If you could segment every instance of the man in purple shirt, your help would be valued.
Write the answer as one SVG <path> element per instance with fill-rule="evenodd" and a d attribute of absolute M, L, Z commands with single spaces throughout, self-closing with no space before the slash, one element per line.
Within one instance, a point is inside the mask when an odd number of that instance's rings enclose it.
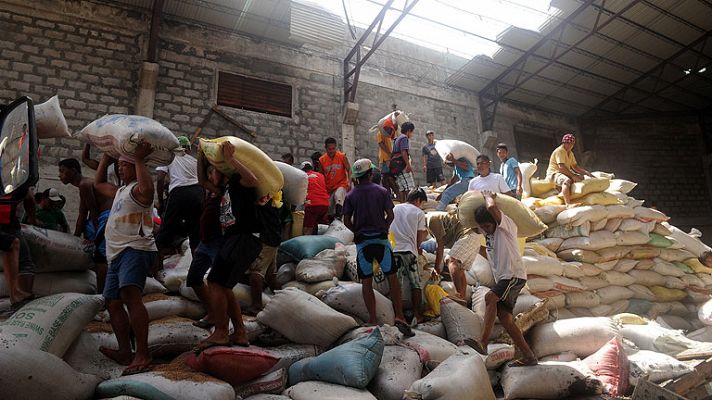
<path fill-rule="evenodd" d="M 369 159 L 360 159 L 352 165 L 352 177 L 358 181 L 345 198 L 343 209 L 344 225 L 354 232 L 357 249 L 357 258 L 358 274 L 362 282 L 362 292 L 365 304 L 369 314 L 369 325 L 377 325 L 375 295 L 372 284 L 374 264 L 378 263 L 383 274 L 387 277 L 390 287 L 390 295 L 395 313 L 395 325 L 404 336 L 414 336 L 413 332 L 405 321 L 402 309 L 401 291 L 391 247 L 388 238 L 389 227 L 394 218 L 393 210 L 394 206 L 389 193 L 385 188 L 370 181 L 375 167 Z"/>

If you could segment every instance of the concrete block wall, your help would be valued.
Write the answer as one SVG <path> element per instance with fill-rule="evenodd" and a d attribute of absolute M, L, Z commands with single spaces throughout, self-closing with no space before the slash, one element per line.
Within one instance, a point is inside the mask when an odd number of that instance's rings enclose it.
<path fill-rule="evenodd" d="M 617 177 L 637 182 L 638 186 L 630 193 L 634 197 L 646 200 L 645 206 L 654 206 L 672 217 L 671 223 L 682 228 L 699 227 L 705 234 L 704 239 L 708 244 L 712 238 L 712 210 L 710 210 L 710 194 L 707 186 L 703 160 L 703 145 L 698 118 L 661 119 L 644 120 L 640 119 L 592 122 L 584 123 L 581 128 L 585 135 L 586 149 L 593 152 L 593 168 L 602 170 L 615 172 Z"/>

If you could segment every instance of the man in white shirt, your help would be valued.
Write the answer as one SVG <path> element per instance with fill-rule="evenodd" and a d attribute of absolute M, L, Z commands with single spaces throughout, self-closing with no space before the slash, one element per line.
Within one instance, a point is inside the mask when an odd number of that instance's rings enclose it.
<path fill-rule="evenodd" d="M 422 284 L 417 260 L 417 256 L 420 252 L 420 244 L 428 237 L 425 214 L 420 207 L 427 201 L 427 196 L 423 188 L 417 188 L 410 191 L 406 197 L 407 202 L 394 206 L 394 219 L 390 226 L 390 230 L 395 240 L 394 253 L 394 260 L 402 286 L 409 282 L 411 287 L 411 296 L 415 317 L 418 323 L 423 322 L 422 297 Z"/>
<path fill-rule="evenodd" d="M 491 161 L 487 155 L 481 154 L 476 158 L 477 168 L 479 175 L 470 181 L 468 187 L 468 191 L 490 191 L 496 193 L 501 193 L 513 196 L 515 195 L 504 179 L 501 174 L 492 173 L 490 168 L 491 164 Z"/>
<path fill-rule="evenodd" d="M 179 135 L 178 140 L 185 153 L 176 155 L 172 163 L 167 166 L 156 168 L 157 174 L 157 182 L 156 186 L 158 194 L 159 208 L 163 210 L 161 217 L 161 226 L 156 238 L 156 243 L 159 249 L 163 253 L 175 247 L 174 239 L 179 236 L 188 236 L 191 250 L 194 251 L 199 242 L 199 223 L 202 210 L 204 191 L 198 183 L 196 158 L 191 155 L 191 144 L 187 137 Z M 164 202 L 163 196 L 166 176 L 170 179 L 168 187 L 169 191 L 168 199 Z"/>
<path fill-rule="evenodd" d="M 495 317 L 499 317 L 500 322 L 522 353 L 522 358 L 514 361 L 508 365 L 512 367 L 537 365 L 537 359 L 524 338 L 522 333 L 515 323 L 512 313 L 519 293 L 526 283 L 526 272 L 519 251 L 517 239 L 517 227 L 513 220 L 502 212 L 495 203 L 496 193 L 486 191 L 482 193 L 487 203 L 475 210 L 475 219 L 481 231 L 485 233 L 486 249 L 495 280 L 495 284 L 485 296 L 486 309 L 482 334 L 480 344 L 483 349 L 487 348 L 488 340 L 495 322 Z"/>

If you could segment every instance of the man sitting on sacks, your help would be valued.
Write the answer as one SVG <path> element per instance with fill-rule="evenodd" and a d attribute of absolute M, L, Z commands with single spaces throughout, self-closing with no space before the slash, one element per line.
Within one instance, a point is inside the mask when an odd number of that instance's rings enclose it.
<path fill-rule="evenodd" d="M 486 201 L 486 205 L 480 206 L 475 212 L 475 220 L 486 239 L 486 250 L 496 283 L 485 296 L 486 309 L 482 334 L 480 343 L 473 342 L 469 344 L 479 352 L 485 354 L 496 316 L 523 355 L 521 359 L 516 360 L 509 364 L 509 367 L 537 365 L 537 359 L 524 338 L 522 333 L 515 323 L 512 313 L 519 294 L 526 283 L 526 272 L 519 251 L 517 239 L 517 227 L 513 220 L 502 212 L 495 203 L 496 193 L 486 191 L 482 193 Z"/>
<path fill-rule="evenodd" d="M 144 161 L 153 150 L 149 143 L 142 143 L 137 146 L 133 157 L 121 156 L 119 160 L 119 175 L 124 185 L 119 188 L 106 182 L 106 172 L 111 160 L 107 154 L 104 155 L 97 170 L 95 189 L 102 196 L 114 199 L 106 226 L 106 256 L 109 263 L 103 294 L 110 316 L 111 324 L 118 343 L 118 349 L 99 348 L 103 354 L 122 365 L 127 365 L 123 375 L 142 373 L 150 369 L 151 360 L 148 349 L 148 330 L 149 320 L 147 311 L 142 299 L 143 288 L 157 254 L 157 250 L 153 235 L 153 220 L 152 216 L 154 193 L 154 186 L 150 172 Z M 136 341 L 136 351 L 134 355 L 131 350 L 130 332 L 134 333 Z"/>
<path fill-rule="evenodd" d="M 579 182 L 583 180 L 585 176 L 589 176 L 594 177 L 591 173 L 579 166 L 572 150 L 575 144 L 575 135 L 568 133 L 562 137 L 562 144 L 553 151 L 549 161 L 546 175 L 546 179 L 554 183 L 561 188 L 561 193 L 564 198 L 565 204 L 571 204 L 571 189 L 574 182 Z"/>
<path fill-rule="evenodd" d="M 74 235 L 79 237 L 83 234 L 85 238 L 94 242 L 95 248 L 93 256 L 94 270 L 97 276 L 97 289 L 99 293 L 103 293 L 107 267 L 105 235 L 105 229 L 114 198 L 116 186 L 108 182 L 102 182 L 103 186 L 111 185 L 115 189 L 107 191 L 111 196 L 105 195 L 96 188 L 94 180 L 82 175 L 81 167 L 77 159 L 65 159 L 60 161 L 58 165 L 59 179 L 65 185 L 70 184 L 78 188 L 80 198 L 78 215 Z"/>

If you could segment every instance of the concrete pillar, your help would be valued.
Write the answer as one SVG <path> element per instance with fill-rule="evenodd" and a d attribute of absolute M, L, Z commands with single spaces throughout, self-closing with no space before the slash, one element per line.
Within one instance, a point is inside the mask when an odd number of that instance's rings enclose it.
<path fill-rule="evenodd" d="M 355 151 L 355 139 L 356 123 L 360 106 L 356 103 L 348 102 L 344 106 L 343 115 L 341 148 L 352 164 L 356 160 Z"/>
<path fill-rule="evenodd" d="M 139 88 L 135 114 L 151 118 L 153 118 L 153 114 L 159 66 L 157 63 L 143 62 L 140 73 L 139 82 Z"/>

